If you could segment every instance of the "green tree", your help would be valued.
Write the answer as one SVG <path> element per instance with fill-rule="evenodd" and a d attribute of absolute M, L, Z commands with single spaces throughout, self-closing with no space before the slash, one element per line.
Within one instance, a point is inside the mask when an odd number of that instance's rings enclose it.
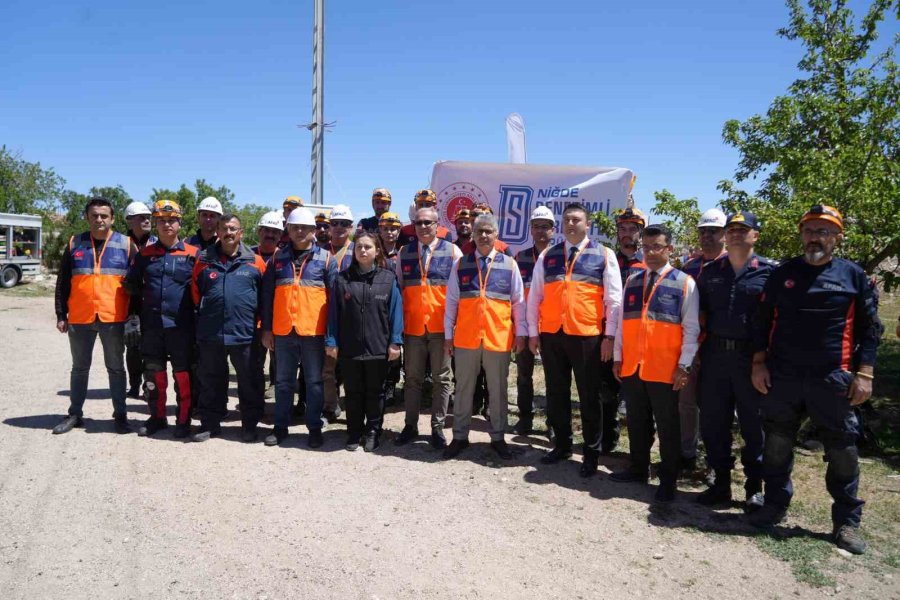
<path fill-rule="evenodd" d="M 653 193 L 656 202 L 650 214 L 666 217 L 662 221 L 673 233 L 674 243 L 678 249 L 685 250 L 689 248 L 698 246 L 699 242 L 697 232 L 697 226 L 701 215 L 696 198 L 679 199 L 670 191 L 665 189 Z M 650 218 L 648 224 L 657 223 L 657 219 Z"/>
<path fill-rule="evenodd" d="M 802 44 L 806 51 L 798 66 L 803 76 L 790 85 L 786 94 L 774 99 L 765 115 L 755 115 L 744 121 L 729 120 L 722 131 L 725 143 L 737 149 L 741 156 L 733 181 L 720 181 L 719 188 L 725 197 L 721 204 L 727 210 L 746 208 L 758 213 L 764 224 L 759 250 L 777 259 L 800 252 L 797 219 L 814 203 L 834 205 L 845 215 L 846 238 L 839 252 L 890 283 L 897 277 L 887 260 L 900 254 L 900 222 L 897 199 L 900 195 L 900 89 L 894 54 L 900 36 L 895 36 L 882 51 L 876 52 L 879 24 L 896 9 L 896 0 L 874 0 L 861 20 L 856 19 L 844 0 L 808 0 L 806 8 L 797 0 L 788 0 L 789 24 L 777 32 L 779 36 Z M 738 188 L 736 184 L 759 178 L 761 186 L 752 194 Z"/>
<path fill-rule="evenodd" d="M 65 180 L 54 172 L 52 168 L 45 169 L 38 163 L 32 163 L 22 159 L 21 153 L 10 151 L 4 144 L 0 149 L 0 212 L 24 214 L 47 214 L 52 212 L 64 189 Z"/>

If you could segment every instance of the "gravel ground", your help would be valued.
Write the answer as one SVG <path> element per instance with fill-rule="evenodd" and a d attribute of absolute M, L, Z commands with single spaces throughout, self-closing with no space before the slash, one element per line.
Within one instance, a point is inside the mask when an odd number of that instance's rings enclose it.
<path fill-rule="evenodd" d="M 110 400 L 98 342 L 85 410 L 86 429 L 52 437 L 49 430 L 67 411 L 70 358 L 66 339 L 54 330 L 52 299 L 0 296 L 0 333 L 6 358 L 0 377 L 0 586 L 3 598 L 417 598 L 728 598 L 821 597 L 823 591 L 796 582 L 788 565 L 759 551 L 735 510 L 709 514 L 690 501 L 695 493 L 681 493 L 673 506 L 659 511 L 649 505 L 655 487 L 615 484 L 604 473 L 587 482 L 577 477 L 577 462 L 547 467 L 537 462 L 544 445 L 540 438 L 510 438 L 517 456 L 503 465 L 490 450 L 484 421 L 476 417 L 471 446 L 459 459 L 445 463 L 424 441 L 399 449 L 388 441 L 374 454 L 345 452 L 343 424 L 328 429 L 322 450 L 307 450 L 304 427 L 297 427 L 284 448 L 239 443 L 239 421 L 226 422 L 225 437 L 197 445 L 171 439 L 172 428 L 152 439 L 112 433 Z M 839 576 L 840 596 L 898 598 L 898 589 L 850 565 Z M 146 413 L 141 403 L 129 399 L 130 416 L 135 427 Z M 391 412 L 386 428 L 399 432 L 403 414 Z M 623 456 L 603 461 L 603 471 L 624 466 Z M 421 417 L 420 430 L 427 431 L 427 417 Z"/>

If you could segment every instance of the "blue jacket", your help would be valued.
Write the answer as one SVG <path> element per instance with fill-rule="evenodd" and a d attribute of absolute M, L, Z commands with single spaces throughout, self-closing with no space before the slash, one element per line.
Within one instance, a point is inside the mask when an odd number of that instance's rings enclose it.
<path fill-rule="evenodd" d="M 767 351 L 770 365 L 781 372 L 827 374 L 837 370 L 854 371 L 862 364 L 874 365 L 881 329 L 872 287 L 863 269 L 851 261 L 835 257 L 826 265 L 812 266 L 800 256 L 787 261 L 773 271 L 766 284 L 753 329 L 753 351 Z"/>
<path fill-rule="evenodd" d="M 147 244 L 135 258 L 127 274 L 123 285 L 130 294 L 141 296 L 141 324 L 143 329 L 161 329 L 179 327 L 193 327 L 194 309 L 190 289 L 192 275 L 198 249 L 179 240 L 172 248 L 167 248 L 156 240 Z"/>
<path fill-rule="evenodd" d="M 734 340 L 748 341 L 751 337 L 751 325 L 758 308 L 764 287 L 771 273 L 777 265 L 768 259 L 754 254 L 749 259 L 747 264 L 736 273 L 727 256 L 722 256 L 706 266 L 699 275 L 697 282 L 700 301 L 700 311 L 705 317 L 705 331 L 707 335 Z"/>
<path fill-rule="evenodd" d="M 218 343 L 226 345 L 239 345 L 251 343 L 255 333 L 265 262 L 248 247 L 242 243 L 235 258 L 222 262 L 221 245 L 217 242 L 199 255 L 193 274 L 192 295 L 197 308 L 197 341 L 203 343 Z"/>

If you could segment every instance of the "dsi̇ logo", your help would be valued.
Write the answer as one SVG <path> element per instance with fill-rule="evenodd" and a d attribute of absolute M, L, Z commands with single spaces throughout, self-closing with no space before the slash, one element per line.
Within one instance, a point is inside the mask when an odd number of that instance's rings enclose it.
<path fill-rule="evenodd" d="M 531 211 L 531 204 L 534 191 L 530 186 L 512 185 L 502 185 L 499 187 L 500 197 L 499 212 L 502 217 L 500 221 L 500 228 L 499 237 L 507 243 L 513 245 L 526 243 L 529 238 L 529 218 Z"/>

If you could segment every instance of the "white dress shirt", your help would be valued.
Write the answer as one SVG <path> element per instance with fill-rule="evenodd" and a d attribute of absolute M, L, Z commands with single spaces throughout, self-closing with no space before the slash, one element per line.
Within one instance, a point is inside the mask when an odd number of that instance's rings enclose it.
<path fill-rule="evenodd" d="M 696 285 L 692 277 L 688 277 L 686 295 L 681 310 L 682 341 L 680 358 L 678 362 L 679 365 L 691 365 L 699 346 L 700 325 L 699 320 L 699 295 L 696 290 Z M 621 324 L 623 319 L 624 306 L 618 311 L 617 320 L 617 332 L 615 337 L 614 354 L 614 361 L 621 362 L 622 358 L 622 347 L 623 341 Z M 656 270 L 661 280 L 663 271 L 668 267 L 666 265 Z"/>
<path fill-rule="evenodd" d="M 514 331 L 516 337 L 527 337 L 528 333 L 526 318 L 526 306 L 524 298 L 524 286 L 519 269 L 516 265 L 514 259 L 504 255 L 504 259 L 513 262 L 510 298 Z M 447 287 L 446 298 L 446 304 L 444 320 L 445 339 L 453 340 L 458 309 L 459 299 L 458 269 L 460 261 L 456 260 L 453 265 Z M 481 269 L 480 260 L 484 255 L 476 248 L 475 254 L 477 267 Z M 493 248 L 487 256 L 489 266 L 498 253 Z"/>
<path fill-rule="evenodd" d="M 399 287 L 403 290 L 403 281 L 402 266 L 399 257 L 399 252 L 400 248 L 398 248 L 397 260 L 395 262 L 395 272 Z M 463 256 L 461 250 L 454 243 L 446 242 L 451 246 L 454 264 Z M 428 245 L 429 250 L 428 255 L 432 254 L 438 244 L 441 240 L 436 236 Z M 428 262 L 428 258 L 424 255 L 422 257 L 422 263 L 423 267 Z M 422 272 L 421 276 L 426 276 L 426 274 Z"/>
<path fill-rule="evenodd" d="M 615 336 L 617 327 L 617 317 L 622 299 L 622 286 L 619 266 L 614 252 L 608 247 L 598 244 L 605 251 L 606 261 L 603 277 L 605 316 L 605 325 L 602 335 Z M 539 336 L 540 305 L 544 297 L 544 276 L 543 259 L 545 255 L 553 246 L 549 246 L 539 256 L 534 266 L 527 304 L 527 318 L 529 337 L 535 337 Z M 577 246 L 580 253 L 589 243 L 589 238 L 585 237 Z M 565 241 L 565 254 L 567 258 L 573 245 Z"/>

